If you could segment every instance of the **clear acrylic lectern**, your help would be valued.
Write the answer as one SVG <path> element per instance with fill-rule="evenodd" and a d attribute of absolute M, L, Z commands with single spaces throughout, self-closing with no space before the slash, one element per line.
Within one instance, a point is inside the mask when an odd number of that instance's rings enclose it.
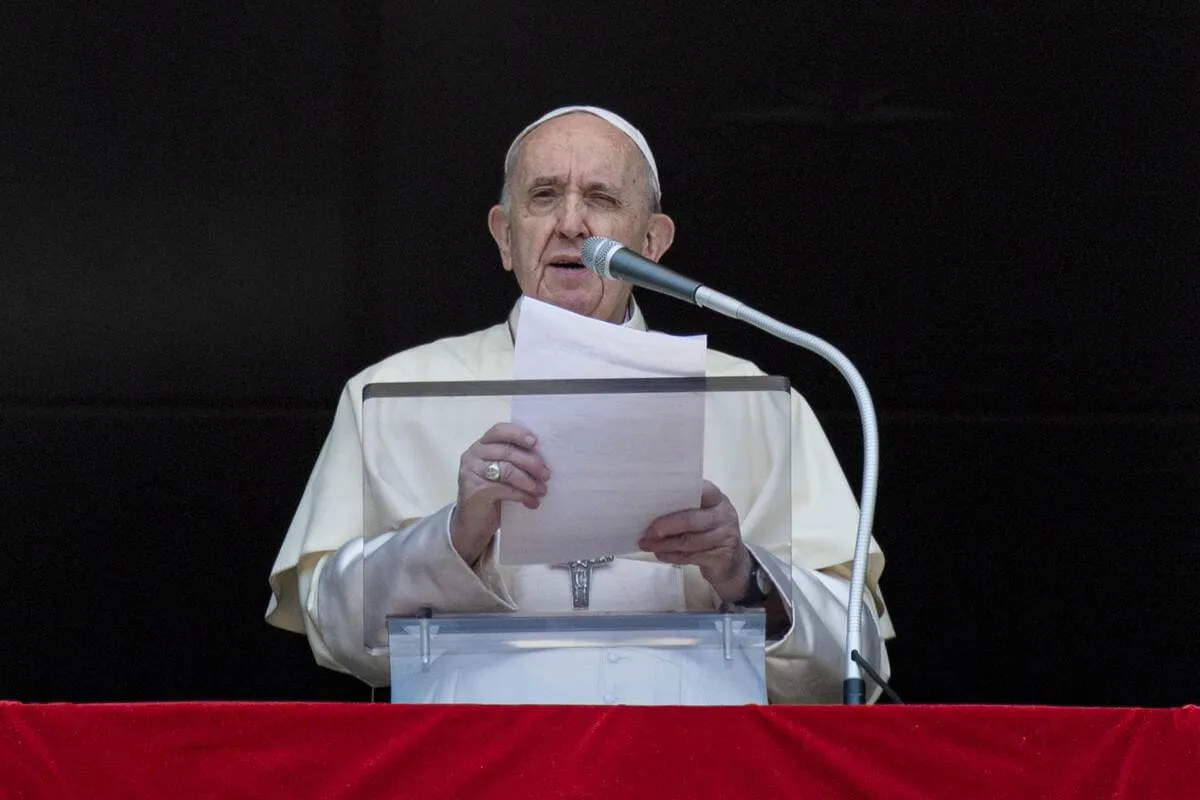
<path fill-rule="evenodd" d="M 699 506 L 703 479 L 718 487 L 736 508 L 743 537 L 778 592 L 791 585 L 791 396 L 784 378 L 755 377 L 466 382 L 376 383 L 364 387 L 361 417 L 364 459 L 363 647 L 369 656 L 388 659 L 392 702 L 555 704 L 719 705 L 767 702 L 765 612 L 723 605 L 696 567 L 665 565 L 636 545 L 653 516 Z M 532 429 L 552 476 L 541 508 L 505 507 L 500 528 L 484 556 L 469 566 L 453 551 L 449 535 L 462 453 L 495 423 L 512 421 Z M 582 606 L 578 573 L 587 572 Z M 573 559 L 589 564 L 583 571 L 568 568 Z"/>

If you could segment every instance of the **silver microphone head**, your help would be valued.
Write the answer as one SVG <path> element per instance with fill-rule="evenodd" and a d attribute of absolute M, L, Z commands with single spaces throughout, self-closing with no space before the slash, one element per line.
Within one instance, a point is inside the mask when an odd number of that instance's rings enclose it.
<path fill-rule="evenodd" d="M 584 265 L 603 278 L 611 278 L 610 263 L 612 256 L 620 249 L 625 247 L 618 242 L 606 237 L 594 236 L 587 239 L 582 248 L 581 259 Z"/>

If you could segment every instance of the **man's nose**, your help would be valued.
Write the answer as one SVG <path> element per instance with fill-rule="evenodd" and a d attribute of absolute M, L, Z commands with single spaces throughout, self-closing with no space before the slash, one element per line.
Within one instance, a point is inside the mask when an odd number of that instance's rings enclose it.
<path fill-rule="evenodd" d="M 571 239 L 582 237 L 586 238 L 588 227 L 585 206 L 581 198 L 573 195 L 568 195 L 560 207 L 558 219 L 558 232 L 566 238 Z"/>

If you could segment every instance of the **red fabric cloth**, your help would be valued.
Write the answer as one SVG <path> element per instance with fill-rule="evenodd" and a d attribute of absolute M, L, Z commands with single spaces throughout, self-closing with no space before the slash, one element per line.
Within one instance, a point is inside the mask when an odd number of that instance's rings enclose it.
<path fill-rule="evenodd" d="M 192 703 L 89 705 L 0 703 L 0 798 L 302 797 L 539 798 L 898 798 L 1176 798 L 1200 794 L 1200 710 L 942 706 L 666 708 L 605 707 L 414 706 L 265 703 Z"/>

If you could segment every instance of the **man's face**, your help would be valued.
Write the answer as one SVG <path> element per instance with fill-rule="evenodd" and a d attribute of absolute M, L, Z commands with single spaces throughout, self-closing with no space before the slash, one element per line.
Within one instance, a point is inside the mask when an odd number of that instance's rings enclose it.
<path fill-rule="evenodd" d="M 489 213 L 489 228 L 497 243 L 505 270 L 514 272 L 523 294 L 587 316 L 618 323 L 623 321 L 632 288 L 625 282 L 602 279 L 581 265 L 581 245 L 590 236 L 606 236 L 657 262 L 673 239 L 674 225 L 666 215 L 652 213 L 645 162 L 633 142 L 614 126 L 588 113 L 572 113 L 547 121 L 530 132 L 522 142 L 509 186 L 508 207 L 494 206 Z"/>

